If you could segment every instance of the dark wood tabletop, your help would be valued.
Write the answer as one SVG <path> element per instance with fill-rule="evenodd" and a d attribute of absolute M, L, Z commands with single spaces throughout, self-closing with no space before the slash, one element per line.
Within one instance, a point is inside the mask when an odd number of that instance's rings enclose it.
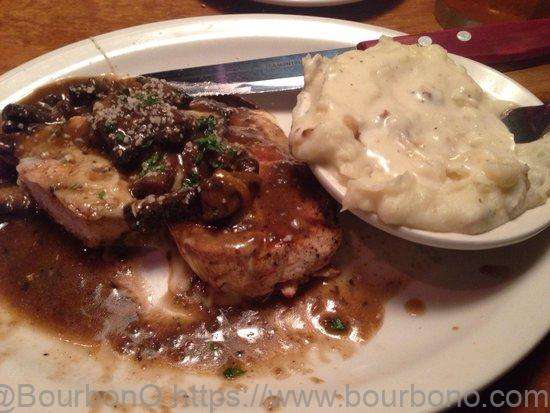
<path fill-rule="evenodd" d="M 382 26 L 410 33 L 414 33 L 441 29 L 434 16 L 434 0 L 395 0 L 375 1 L 369 0 L 345 6 L 318 8 L 294 8 L 270 6 L 243 0 L 56 0 L 0 0 L 0 74 L 5 72 L 33 58 L 67 44 L 92 36 L 135 25 L 170 19 L 207 15 L 237 13 L 271 13 L 302 14 L 345 19 Z M 481 395 L 488 406 L 490 393 L 495 390 L 543 390 L 550 394 L 550 337 L 547 336 L 521 363 L 496 382 L 490 385 Z M 544 101 L 550 100 L 550 63 L 506 72 L 509 76 L 527 88 Z M 503 409 L 525 412 L 545 410 L 532 406 Z M 481 409 L 488 412 L 492 409 Z"/>

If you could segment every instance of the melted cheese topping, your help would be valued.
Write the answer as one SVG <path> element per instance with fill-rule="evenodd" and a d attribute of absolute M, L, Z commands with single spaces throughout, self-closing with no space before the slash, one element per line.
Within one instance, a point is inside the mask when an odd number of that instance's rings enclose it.
<path fill-rule="evenodd" d="M 453 62 L 442 48 L 435 45 L 423 47 L 402 45 L 384 37 L 377 45 L 365 51 L 350 51 L 329 60 L 318 55 L 304 59 L 305 88 L 300 94 L 293 115 L 291 146 L 294 156 L 313 165 L 322 165 L 336 173 L 348 188 L 342 206 L 376 213 L 385 223 L 441 232 L 482 233 L 512 219 L 527 209 L 545 202 L 550 190 L 549 138 L 525 145 L 515 145 L 512 135 L 500 119 L 501 114 L 512 105 L 489 98 L 464 69 Z"/>

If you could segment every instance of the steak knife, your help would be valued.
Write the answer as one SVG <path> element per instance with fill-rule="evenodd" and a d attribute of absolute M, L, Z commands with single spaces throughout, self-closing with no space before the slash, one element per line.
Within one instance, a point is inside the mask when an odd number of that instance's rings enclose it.
<path fill-rule="evenodd" d="M 151 73 L 143 75 L 166 80 L 192 96 L 250 94 L 301 89 L 304 83 L 302 71 L 302 60 L 305 56 L 317 54 L 327 57 L 333 57 L 346 51 L 356 49 L 363 50 L 377 43 L 377 39 L 360 42 L 356 47 L 349 47 L 243 61 Z M 550 19 L 539 19 L 529 21 L 505 23 L 455 29 L 393 37 L 401 43 L 427 45 L 434 43 L 443 46 L 448 52 L 469 58 L 493 67 L 505 64 L 527 62 L 534 60 L 547 60 L 550 56 Z"/>

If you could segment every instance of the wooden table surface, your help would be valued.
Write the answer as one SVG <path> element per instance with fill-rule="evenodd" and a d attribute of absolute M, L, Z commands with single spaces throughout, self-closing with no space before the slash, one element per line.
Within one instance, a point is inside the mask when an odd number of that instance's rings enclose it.
<path fill-rule="evenodd" d="M 304 9 L 269 6 L 242 0 L 102 0 L 0 0 L 0 74 L 42 54 L 67 44 L 95 35 L 135 25 L 170 19 L 205 15 L 239 13 L 272 13 L 303 14 L 338 18 L 374 24 L 410 33 L 441 29 L 433 15 L 434 0 L 402 0 L 368 1 L 346 6 Z M 491 391 L 497 389 L 522 391 L 527 389 L 544 390 L 550 394 L 550 340 L 548 336 L 532 353 L 515 368 L 498 381 L 485 390 L 482 396 L 486 402 Z M 550 101 L 550 63 L 535 67 L 507 72 L 508 75 L 529 89 L 542 100 Z M 519 407 L 516 411 L 537 411 L 534 407 Z"/>

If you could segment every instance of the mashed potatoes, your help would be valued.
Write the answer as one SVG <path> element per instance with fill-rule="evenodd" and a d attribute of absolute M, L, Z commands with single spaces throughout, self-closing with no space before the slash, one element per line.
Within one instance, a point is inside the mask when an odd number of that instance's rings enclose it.
<path fill-rule="evenodd" d="M 332 169 L 346 185 L 347 190 L 342 206 L 376 213 L 385 223 L 441 232 L 481 233 L 509 221 L 528 209 L 544 203 L 550 191 L 550 136 L 531 144 L 515 145 L 512 136 L 499 117 L 511 105 L 489 98 L 469 76 L 463 68 L 455 64 L 440 46 L 406 46 L 383 37 L 377 45 L 365 51 L 351 51 L 331 59 L 315 56 L 304 60 L 305 87 L 294 110 L 291 137 L 292 152 L 300 160 Z"/>

